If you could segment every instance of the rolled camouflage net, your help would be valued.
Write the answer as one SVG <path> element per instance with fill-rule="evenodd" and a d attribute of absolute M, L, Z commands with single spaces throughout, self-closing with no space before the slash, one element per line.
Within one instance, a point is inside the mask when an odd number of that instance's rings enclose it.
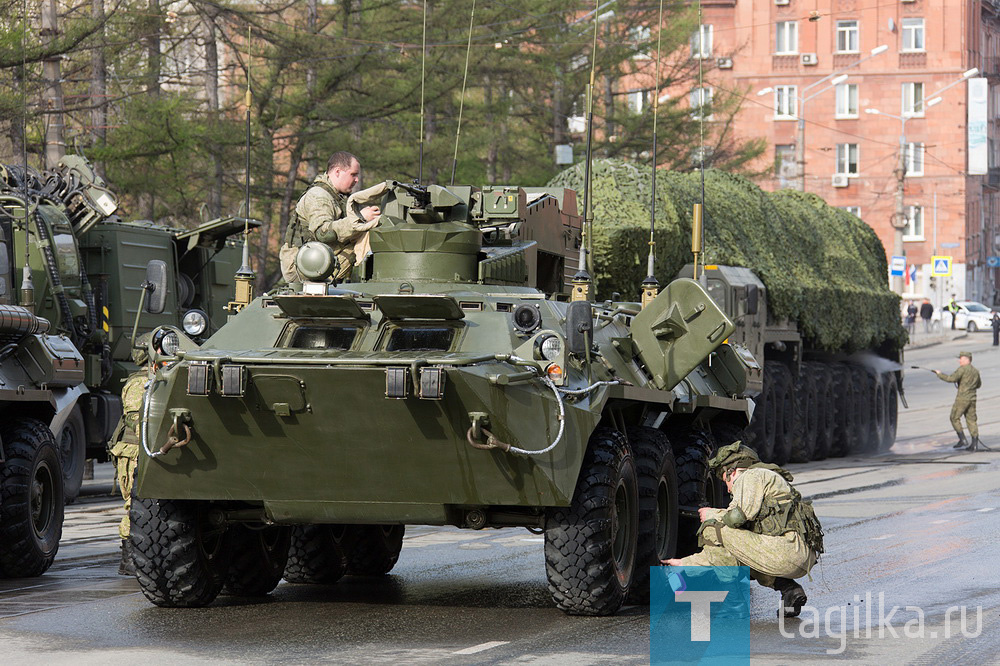
<path fill-rule="evenodd" d="M 875 232 L 854 215 L 830 206 L 817 196 L 794 191 L 765 192 L 745 177 L 709 169 L 705 178 L 705 209 L 704 214 L 705 262 L 752 268 L 766 286 L 771 317 L 794 320 L 811 346 L 831 351 L 851 352 L 863 349 L 898 349 L 906 342 L 899 316 L 899 297 L 888 289 L 886 254 Z M 651 169 L 615 160 L 598 160 L 593 163 L 594 262 L 599 298 L 609 298 L 616 291 L 625 299 L 638 299 L 641 283 L 646 273 Z M 700 174 L 659 171 L 657 175 L 656 230 L 656 276 L 662 286 L 674 278 L 684 265 L 693 261 L 689 243 L 693 204 L 701 200 Z M 579 164 L 558 174 L 549 184 L 583 191 L 583 166 Z"/>

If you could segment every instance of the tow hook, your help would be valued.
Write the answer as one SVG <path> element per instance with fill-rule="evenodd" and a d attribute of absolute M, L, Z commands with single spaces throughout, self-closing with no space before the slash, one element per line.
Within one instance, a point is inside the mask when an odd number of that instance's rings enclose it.
<path fill-rule="evenodd" d="M 192 430 L 189 424 L 192 422 L 190 410 L 182 408 L 169 409 L 171 420 L 171 425 L 168 431 L 168 437 L 166 443 L 160 448 L 159 452 L 161 455 L 166 453 L 173 448 L 186 446 L 190 441 L 192 437 Z M 178 435 L 182 430 L 184 433 L 184 438 L 179 440 Z"/>

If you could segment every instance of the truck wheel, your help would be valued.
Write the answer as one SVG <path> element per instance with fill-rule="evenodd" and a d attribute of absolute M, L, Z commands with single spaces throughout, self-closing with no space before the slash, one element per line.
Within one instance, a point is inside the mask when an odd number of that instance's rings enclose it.
<path fill-rule="evenodd" d="M 817 433 L 816 386 L 813 374 L 803 365 L 795 381 L 793 395 L 795 406 L 791 429 L 788 434 L 790 445 L 790 451 L 789 460 L 793 462 L 808 462 L 812 459 L 815 448 Z"/>
<path fill-rule="evenodd" d="M 834 429 L 834 438 L 829 452 L 829 456 L 840 457 L 846 455 L 851 449 L 856 428 L 856 404 L 854 396 L 854 386 L 852 380 L 852 374 L 849 367 L 842 363 L 832 363 L 831 367 L 836 405 L 836 425 Z"/>
<path fill-rule="evenodd" d="M 379 576 L 387 574 L 396 564 L 401 550 L 405 527 L 401 525 L 352 525 L 347 527 L 345 535 L 348 574 L 362 576 Z"/>
<path fill-rule="evenodd" d="M 854 387 L 855 407 L 855 430 L 851 448 L 849 452 L 853 454 L 863 454 L 868 453 L 877 447 L 877 439 L 875 409 L 875 379 L 872 373 L 862 366 L 850 366 L 852 383 Z"/>
<path fill-rule="evenodd" d="M 716 507 L 725 507 L 728 503 L 727 494 L 724 484 L 710 474 L 708 462 L 715 450 L 714 441 L 706 433 L 696 430 L 686 430 L 674 439 L 680 446 L 680 453 L 675 452 L 678 480 L 679 505 L 694 509 L 707 506 Z M 680 558 L 689 555 L 697 551 L 697 540 L 695 534 L 701 522 L 697 517 L 684 517 L 679 520 L 679 528 L 677 553 Z"/>
<path fill-rule="evenodd" d="M 83 416 L 80 406 L 76 405 L 72 410 L 61 430 L 58 439 L 62 467 L 65 501 L 67 505 L 75 501 L 79 494 L 82 485 L 86 455 L 86 434 Z"/>
<path fill-rule="evenodd" d="M 58 452 L 52 433 L 46 425 L 38 420 L 25 418 L 4 426 L 0 434 L 5 460 L 0 466 L 0 574 L 6 577 L 18 578 L 39 576 L 50 567 L 58 550 L 64 515 L 63 485 Z"/>
<path fill-rule="evenodd" d="M 830 454 L 836 435 L 835 431 L 837 422 L 836 397 L 834 392 L 832 376 L 829 368 L 826 364 L 819 362 L 808 362 L 805 366 L 812 376 L 813 385 L 817 394 L 811 410 L 815 412 L 816 432 L 812 460 L 823 460 Z"/>
<path fill-rule="evenodd" d="M 552 509 L 547 513 L 544 549 L 549 590 L 557 607 L 568 614 L 602 616 L 614 614 L 623 604 L 630 588 L 635 569 L 638 527 L 638 496 L 636 467 L 627 445 L 619 432 L 601 427 L 591 435 L 575 490 L 571 506 Z"/>
<path fill-rule="evenodd" d="M 774 377 L 765 370 L 762 390 L 758 399 L 751 423 L 746 431 L 754 433 L 751 446 L 763 461 L 770 460 L 773 452 L 773 436 L 776 426 L 777 416 L 776 412 L 777 404 L 775 394 Z"/>
<path fill-rule="evenodd" d="M 638 604 L 649 604 L 649 566 L 659 566 L 661 560 L 673 557 L 676 551 L 678 526 L 678 486 L 674 457 L 668 439 L 662 431 L 648 427 L 629 428 L 628 435 L 636 466 L 638 487 L 638 531 L 636 553 L 636 563 L 627 603 Z"/>
<path fill-rule="evenodd" d="M 885 408 L 884 427 L 879 447 L 879 452 L 885 452 L 891 449 L 894 443 L 896 437 L 898 413 L 898 388 L 895 373 L 885 373 L 882 377 L 882 381 L 885 398 Z"/>
<path fill-rule="evenodd" d="M 201 607 L 210 604 L 219 594 L 227 577 L 231 554 L 231 540 L 226 533 L 226 526 L 210 502 L 146 499 L 132 496 L 130 537 L 137 580 L 143 593 L 149 601 L 160 607 Z"/>
<path fill-rule="evenodd" d="M 333 584 L 342 578 L 347 569 L 347 559 L 344 549 L 344 536 L 347 529 L 345 525 L 325 524 L 321 525 L 300 525 L 292 528 L 288 558 L 284 573 L 285 580 L 292 583 L 319 584 Z"/>
<path fill-rule="evenodd" d="M 763 462 L 773 462 L 780 465 L 786 462 L 790 453 L 790 443 L 788 435 L 794 415 L 795 404 L 791 392 L 791 375 L 787 366 L 782 363 L 776 361 L 765 363 L 765 383 L 769 380 L 773 387 L 774 416 L 772 429 L 768 432 L 768 438 L 770 445 L 770 454 L 766 459 L 762 457 Z"/>
<path fill-rule="evenodd" d="M 232 541 L 232 557 L 223 593 L 238 596 L 254 597 L 268 595 L 280 582 L 288 559 L 291 529 L 287 526 L 251 526 L 238 524 L 230 526 L 228 538 Z"/>

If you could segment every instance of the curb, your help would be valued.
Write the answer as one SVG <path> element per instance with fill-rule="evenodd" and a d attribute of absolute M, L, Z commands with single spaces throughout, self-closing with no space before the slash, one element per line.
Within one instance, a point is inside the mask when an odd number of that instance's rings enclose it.
<path fill-rule="evenodd" d="M 904 351 L 922 349 L 962 339 L 968 338 L 969 334 L 967 332 L 953 337 L 943 336 L 928 341 L 912 344 L 908 344 L 904 347 Z"/>

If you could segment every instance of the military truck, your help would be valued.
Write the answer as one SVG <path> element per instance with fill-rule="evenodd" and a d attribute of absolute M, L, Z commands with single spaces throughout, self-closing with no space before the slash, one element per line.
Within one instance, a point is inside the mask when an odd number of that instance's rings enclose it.
<path fill-rule="evenodd" d="M 86 459 L 107 460 L 106 444 L 121 414 L 120 392 L 123 379 L 134 369 L 130 356 L 130 338 L 144 283 L 160 285 L 145 303 L 140 332 L 166 323 L 178 325 L 195 339 L 202 340 L 225 315 L 223 309 L 232 292 L 232 277 L 240 263 L 240 249 L 229 237 L 244 229 L 244 219 L 230 217 L 213 220 L 193 229 L 172 228 L 147 222 L 126 222 L 119 217 L 117 199 L 82 156 L 67 155 L 57 169 L 43 173 L 17 166 L 0 166 L 0 224 L 9 240 L 5 261 L 19 279 L 25 261 L 22 204 L 26 196 L 30 203 L 28 264 L 35 289 L 35 313 L 50 322 L 51 332 L 63 334 L 84 357 L 85 387 L 71 410 L 57 413 L 49 423 L 59 447 L 66 501 L 72 501 L 80 492 Z"/>
<path fill-rule="evenodd" d="M 747 377 L 760 369 L 747 349 L 725 342 L 736 327 L 697 282 L 675 279 L 648 303 L 585 300 L 587 279 L 575 269 L 582 236 L 574 191 L 563 188 L 410 186 L 396 183 L 389 192 L 379 224 L 370 234 L 371 256 L 354 282 L 333 286 L 323 280 L 337 264 L 324 244 L 304 245 L 296 266 L 311 281 L 260 295 L 200 346 L 173 327 L 178 349 L 166 357 L 144 399 L 139 466 L 132 509 L 131 539 L 138 582 L 149 601 L 167 607 L 208 605 L 220 594 L 267 595 L 283 578 L 296 583 L 333 583 L 344 575 L 385 575 L 397 562 L 406 525 L 450 525 L 470 529 L 520 527 L 544 534 L 546 571 L 554 604 L 570 614 L 605 615 L 648 595 L 649 566 L 693 547 L 698 505 L 724 503 L 723 492 L 707 471 L 716 420 L 743 428 L 748 422 Z"/>

